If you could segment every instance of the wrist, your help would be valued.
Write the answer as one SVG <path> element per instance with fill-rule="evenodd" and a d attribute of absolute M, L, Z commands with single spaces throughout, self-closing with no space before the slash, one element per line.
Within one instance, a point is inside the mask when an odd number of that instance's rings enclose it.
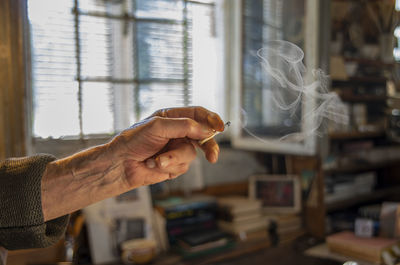
<path fill-rule="evenodd" d="M 122 166 L 111 152 L 109 144 L 105 144 L 88 149 L 66 158 L 54 161 L 48 164 L 42 179 L 42 206 L 44 219 L 49 220 L 68 214 L 94 203 L 121 193 L 125 191 L 126 187 L 123 180 L 124 179 Z"/>

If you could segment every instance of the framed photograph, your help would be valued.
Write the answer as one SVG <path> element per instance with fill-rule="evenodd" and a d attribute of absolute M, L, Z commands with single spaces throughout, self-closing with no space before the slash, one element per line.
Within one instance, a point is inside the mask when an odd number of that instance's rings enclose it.
<path fill-rule="evenodd" d="M 153 224 L 153 212 L 149 188 L 145 186 L 127 192 L 115 197 L 107 199 L 87 207 L 83 210 L 86 220 L 88 231 L 88 235 L 92 260 L 93 264 L 113 263 L 120 260 L 120 248 L 122 243 L 129 240 L 139 238 L 154 239 Z"/>
<path fill-rule="evenodd" d="M 295 175 L 256 175 L 250 177 L 249 184 L 249 194 L 250 198 L 261 200 L 264 211 L 270 213 L 298 213 L 301 209 L 301 190 L 299 177 Z"/>

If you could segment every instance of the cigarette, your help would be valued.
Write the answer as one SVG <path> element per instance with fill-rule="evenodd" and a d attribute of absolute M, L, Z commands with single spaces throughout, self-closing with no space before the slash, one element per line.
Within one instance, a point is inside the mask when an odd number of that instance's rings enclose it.
<path fill-rule="evenodd" d="M 229 121 L 225 123 L 224 126 L 224 131 L 216 131 L 211 135 L 208 137 L 204 139 L 198 141 L 200 142 L 197 142 L 201 145 L 202 145 L 208 141 L 213 138 L 217 135 L 225 131 L 226 128 L 230 126 L 231 122 Z"/>

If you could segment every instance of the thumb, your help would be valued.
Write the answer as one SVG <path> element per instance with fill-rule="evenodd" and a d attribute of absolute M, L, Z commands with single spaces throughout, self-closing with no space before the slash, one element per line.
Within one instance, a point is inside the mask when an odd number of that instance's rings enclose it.
<path fill-rule="evenodd" d="M 152 134 L 157 135 L 164 138 L 171 139 L 184 138 L 186 137 L 195 140 L 199 140 L 208 137 L 214 133 L 214 130 L 207 125 L 201 124 L 192 119 L 188 118 L 167 118 L 157 116 L 150 119 Z"/>

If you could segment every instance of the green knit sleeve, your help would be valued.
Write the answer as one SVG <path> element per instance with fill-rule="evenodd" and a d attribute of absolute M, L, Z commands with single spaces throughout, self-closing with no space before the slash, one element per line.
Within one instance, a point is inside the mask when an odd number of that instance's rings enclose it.
<path fill-rule="evenodd" d="M 41 202 L 41 179 L 47 164 L 56 158 L 52 156 L 43 154 L 39 154 L 34 156 L 19 158 L 12 158 L 0 163 L 0 245 L 9 250 L 46 247 L 55 243 L 64 235 L 66 227 L 68 223 L 68 216 L 64 216 L 44 223 Z"/>

